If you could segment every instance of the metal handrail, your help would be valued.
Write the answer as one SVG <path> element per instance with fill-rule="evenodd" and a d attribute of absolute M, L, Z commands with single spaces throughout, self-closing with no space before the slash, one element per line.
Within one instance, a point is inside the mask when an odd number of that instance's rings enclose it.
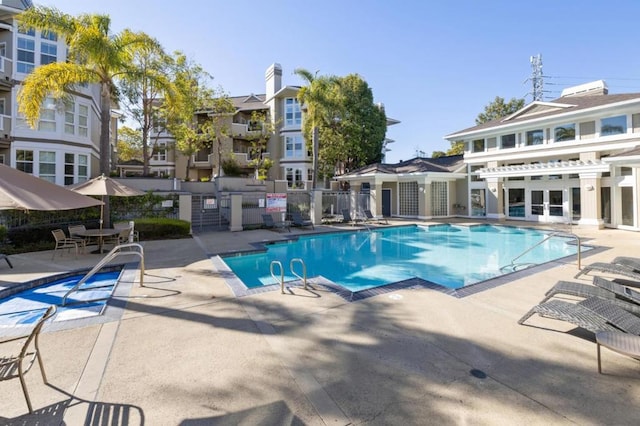
<path fill-rule="evenodd" d="M 304 262 L 301 258 L 293 258 L 290 262 L 290 267 L 291 273 L 299 279 L 303 281 L 305 291 L 306 289 L 307 291 L 307 273 L 306 266 Z M 294 263 L 299 263 L 302 265 L 303 271 L 303 276 L 298 275 L 295 271 L 294 268 Z"/>
<path fill-rule="evenodd" d="M 558 236 L 572 237 L 576 240 L 577 246 L 577 259 L 578 269 L 581 269 L 581 247 L 580 238 L 576 234 L 564 232 L 553 232 L 545 237 L 544 239 L 529 248 L 519 255 L 512 259 L 511 264 L 514 265 L 517 260 L 537 247 L 552 238 Z"/>
<path fill-rule="evenodd" d="M 68 296 L 73 293 L 79 291 L 79 287 L 100 270 L 109 262 L 120 255 L 125 255 L 134 254 L 140 256 L 140 286 L 143 287 L 144 265 L 144 249 L 140 244 L 134 243 L 128 243 L 115 246 L 110 252 L 106 254 L 104 258 L 99 262 L 73 287 L 62 297 L 62 306 L 66 305 Z M 136 248 L 140 251 L 121 251 L 125 248 Z M 89 300 L 86 302 L 101 300 L 103 299 L 96 299 L 94 300 Z"/>
<path fill-rule="evenodd" d="M 270 263 L 270 273 L 274 280 L 278 281 L 278 280 L 274 272 L 274 266 L 277 266 L 276 265 L 280 267 L 280 280 L 281 294 L 284 294 L 284 270 L 281 262 L 279 261 L 275 260 Z"/>

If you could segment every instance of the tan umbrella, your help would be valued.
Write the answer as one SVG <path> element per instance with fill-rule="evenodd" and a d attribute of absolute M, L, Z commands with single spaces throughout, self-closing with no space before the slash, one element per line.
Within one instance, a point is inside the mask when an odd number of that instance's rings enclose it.
<path fill-rule="evenodd" d="M 104 196 L 118 196 L 123 197 L 144 195 L 146 192 L 133 188 L 129 187 L 113 179 L 103 175 L 97 177 L 81 183 L 69 186 L 69 189 L 83 195 L 90 195 L 101 196 L 103 203 L 104 201 Z M 104 204 L 101 205 L 100 224 L 100 230 L 103 226 Z"/>
<path fill-rule="evenodd" d="M 91 207 L 104 204 L 100 201 L 74 192 L 64 187 L 49 182 L 5 165 L 0 164 L 0 209 L 35 210 L 48 211 L 77 209 Z"/>

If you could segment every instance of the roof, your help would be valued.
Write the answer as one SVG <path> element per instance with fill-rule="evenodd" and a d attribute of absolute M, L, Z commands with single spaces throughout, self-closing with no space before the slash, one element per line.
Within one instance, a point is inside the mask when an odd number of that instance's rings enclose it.
<path fill-rule="evenodd" d="M 369 174 L 403 174 L 418 173 L 439 172 L 452 173 L 458 170 L 464 165 L 463 160 L 463 155 L 454 155 L 452 156 L 444 156 L 436 158 L 425 158 L 419 157 L 393 164 L 376 163 L 360 168 L 341 176 L 341 178 L 353 176 L 357 176 Z"/>
<path fill-rule="evenodd" d="M 481 130 L 496 128 L 507 125 L 526 122 L 533 119 L 552 117 L 557 115 L 582 111 L 594 108 L 637 100 L 640 101 L 640 93 L 629 93 L 625 94 L 616 94 L 573 96 L 569 96 L 561 97 L 549 102 L 532 102 L 515 113 L 509 116 L 497 119 L 458 131 L 444 137 L 448 139 Z"/>
<path fill-rule="evenodd" d="M 246 111 L 261 110 L 268 109 L 268 106 L 264 103 L 266 95 L 264 94 L 249 94 L 251 95 L 237 96 L 231 97 L 229 98 L 236 109 L 236 111 Z"/>

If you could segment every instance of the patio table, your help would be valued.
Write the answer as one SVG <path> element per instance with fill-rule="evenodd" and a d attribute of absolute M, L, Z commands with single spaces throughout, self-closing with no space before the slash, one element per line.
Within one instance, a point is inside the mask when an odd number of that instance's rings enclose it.
<path fill-rule="evenodd" d="M 91 253 L 98 253 L 103 254 L 103 249 L 104 237 L 114 236 L 120 232 L 120 229 L 106 228 L 101 229 L 89 229 L 82 231 L 77 231 L 76 235 L 87 237 L 97 238 L 98 244 L 98 249 Z"/>

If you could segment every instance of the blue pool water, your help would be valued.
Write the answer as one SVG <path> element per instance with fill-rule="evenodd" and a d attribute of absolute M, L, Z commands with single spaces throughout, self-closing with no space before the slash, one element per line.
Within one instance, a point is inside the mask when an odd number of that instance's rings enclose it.
<path fill-rule="evenodd" d="M 85 274 L 81 274 L 55 279 L 47 283 L 18 293 L 0 300 L 0 327 L 9 327 L 22 324 L 29 324 L 37 320 L 50 305 L 58 305 L 55 321 L 83 318 L 89 316 L 99 315 L 104 308 L 106 301 L 115 289 L 122 270 L 105 272 L 98 272 L 79 288 L 83 291 L 73 293 L 67 300 L 67 305 L 62 307 L 62 299 L 68 290 L 75 286 Z M 89 300 L 105 298 L 94 303 Z"/>
<path fill-rule="evenodd" d="M 297 241 L 269 244 L 266 252 L 222 258 L 228 266 L 249 289 L 276 283 L 270 273 L 270 263 L 275 260 L 280 261 L 285 269 L 285 280 L 295 280 L 295 276 L 288 274 L 290 259 L 301 258 L 306 265 L 308 277 L 322 276 L 351 291 L 363 290 L 417 277 L 450 288 L 460 288 L 502 275 L 535 264 L 540 264 L 575 254 L 577 249 L 572 238 L 552 237 L 519 259 L 515 268 L 509 266 L 514 258 L 543 240 L 548 235 L 542 231 L 514 227 L 489 225 L 469 226 L 436 225 L 430 226 L 397 227 L 356 232 L 318 235 L 300 237 Z M 301 272 L 300 264 L 295 271 Z"/>

